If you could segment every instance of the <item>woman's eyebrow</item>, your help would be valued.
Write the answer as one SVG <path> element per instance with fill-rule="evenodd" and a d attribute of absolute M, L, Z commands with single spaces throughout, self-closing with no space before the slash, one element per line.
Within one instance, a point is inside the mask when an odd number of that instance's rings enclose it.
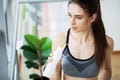
<path fill-rule="evenodd" d="M 83 15 L 77 14 L 73 16 L 79 17 L 83 17 Z M 72 15 L 70 14 L 72 13 L 68 12 L 69 15 Z"/>

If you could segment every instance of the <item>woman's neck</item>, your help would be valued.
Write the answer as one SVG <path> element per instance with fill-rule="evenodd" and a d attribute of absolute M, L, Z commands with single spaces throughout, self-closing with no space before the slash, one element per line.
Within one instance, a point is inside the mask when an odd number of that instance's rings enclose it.
<path fill-rule="evenodd" d="M 73 38 L 81 43 L 91 41 L 92 40 L 93 42 L 93 34 L 92 29 L 88 29 L 88 30 L 81 32 L 75 32 L 71 30 L 71 34 L 70 34 L 72 38 Z"/>

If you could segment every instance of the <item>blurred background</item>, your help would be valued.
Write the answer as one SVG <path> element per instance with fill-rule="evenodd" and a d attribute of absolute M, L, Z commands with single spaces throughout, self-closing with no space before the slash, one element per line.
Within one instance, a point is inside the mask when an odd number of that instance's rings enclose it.
<path fill-rule="evenodd" d="M 29 74 L 36 72 L 35 70 L 26 68 L 26 66 L 24 63 L 26 59 L 24 58 L 21 50 L 20 49 L 21 46 L 26 43 L 24 39 L 24 35 L 27 34 L 31 34 L 38 37 L 39 38 L 41 38 L 45 36 L 50 38 L 52 40 L 55 34 L 62 31 L 66 30 L 71 26 L 69 26 L 67 10 L 67 4 L 68 0 L 0 0 L 0 64 L 0 80 L 30 80 L 29 78 Z M 101 0 L 101 2 L 102 16 L 106 31 L 107 35 L 111 36 L 114 40 L 114 50 L 112 56 L 112 68 L 113 72 L 112 76 L 112 80 L 120 80 L 120 68 L 119 70 L 120 64 L 120 26 L 119 18 L 120 20 L 120 4 L 119 6 L 120 1 L 118 0 Z"/>

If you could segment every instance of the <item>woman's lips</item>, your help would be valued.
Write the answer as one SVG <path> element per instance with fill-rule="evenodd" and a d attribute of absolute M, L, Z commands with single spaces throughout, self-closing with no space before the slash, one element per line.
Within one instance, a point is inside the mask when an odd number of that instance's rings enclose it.
<path fill-rule="evenodd" d="M 70 27 L 75 30 L 76 29 L 78 28 L 76 27 L 72 27 L 74 26 Z"/>

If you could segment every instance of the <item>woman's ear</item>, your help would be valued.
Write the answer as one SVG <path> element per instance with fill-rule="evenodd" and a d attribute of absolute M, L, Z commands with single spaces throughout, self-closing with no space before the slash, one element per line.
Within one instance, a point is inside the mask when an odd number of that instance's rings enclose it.
<path fill-rule="evenodd" d="M 91 23 L 94 22 L 97 16 L 97 14 L 93 14 L 90 18 L 91 19 Z"/>

